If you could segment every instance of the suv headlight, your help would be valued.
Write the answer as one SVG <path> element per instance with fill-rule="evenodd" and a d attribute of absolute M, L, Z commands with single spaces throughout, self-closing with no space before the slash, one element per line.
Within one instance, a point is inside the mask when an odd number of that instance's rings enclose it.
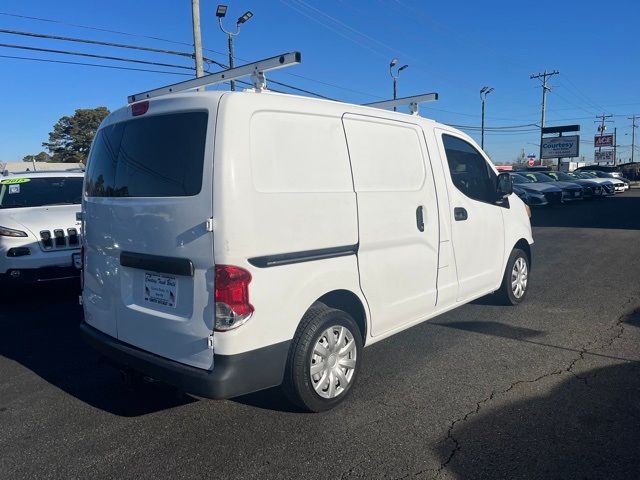
<path fill-rule="evenodd" d="M 9 228 L 0 226 L 0 236 L 13 237 L 27 237 L 27 233 L 23 231 L 11 229 Z"/>

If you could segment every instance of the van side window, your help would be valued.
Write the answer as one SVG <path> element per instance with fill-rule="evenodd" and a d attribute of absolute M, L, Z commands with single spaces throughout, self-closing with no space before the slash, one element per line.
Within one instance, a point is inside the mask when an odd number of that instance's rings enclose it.
<path fill-rule="evenodd" d="M 452 180 L 456 188 L 469 197 L 476 200 L 493 203 L 495 196 L 496 175 L 485 160 L 483 156 L 469 143 L 459 138 L 449 135 L 443 134 L 442 137 Z"/>

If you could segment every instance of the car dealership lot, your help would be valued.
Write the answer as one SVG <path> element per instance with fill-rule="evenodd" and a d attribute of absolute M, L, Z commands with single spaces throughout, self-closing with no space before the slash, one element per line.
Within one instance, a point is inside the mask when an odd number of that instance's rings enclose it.
<path fill-rule="evenodd" d="M 633 314 L 640 304 L 640 190 L 635 189 L 620 196 L 533 211 L 534 238 L 531 286 L 527 300 L 518 307 L 495 306 L 489 298 L 480 300 L 390 338 L 365 350 L 366 363 L 351 401 L 324 414 L 300 414 L 275 389 L 228 401 L 210 401 L 181 397 L 168 387 L 150 384 L 131 390 L 121 384 L 118 372 L 100 361 L 96 353 L 80 341 L 77 327 L 82 314 L 73 285 L 65 284 L 50 289 L 28 288 L 18 293 L 3 291 L 0 315 L 0 471 L 9 478 L 51 477 L 176 478 L 326 478 L 329 472 L 340 471 L 345 478 L 634 478 L 640 468 L 640 314 Z"/>

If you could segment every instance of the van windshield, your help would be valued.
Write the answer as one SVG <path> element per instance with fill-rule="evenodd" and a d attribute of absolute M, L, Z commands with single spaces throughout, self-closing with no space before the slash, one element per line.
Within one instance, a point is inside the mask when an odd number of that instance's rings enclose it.
<path fill-rule="evenodd" d="M 30 178 L 8 177 L 0 181 L 0 209 L 36 207 L 51 205 L 72 205 L 81 203 L 83 179 L 82 177 L 48 177 Z"/>
<path fill-rule="evenodd" d="M 204 112 L 185 112 L 139 118 L 106 126 L 99 131 L 92 146 L 88 163 L 86 193 L 88 197 L 167 197 L 196 195 L 201 191 L 208 114 Z"/>

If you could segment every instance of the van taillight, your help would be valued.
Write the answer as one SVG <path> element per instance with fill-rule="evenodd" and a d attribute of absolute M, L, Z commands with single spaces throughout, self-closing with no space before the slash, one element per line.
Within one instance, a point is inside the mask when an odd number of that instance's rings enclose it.
<path fill-rule="evenodd" d="M 248 271 L 236 266 L 220 265 L 215 266 L 215 331 L 227 331 L 238 327 L 246 322 L 252 315 L 254 308 L 249 302 L 249 284 L 252 278 Z"/>
<path fill-rule="evenodd" d="M 133 116 L 137 116 L 145 114 L 148 111 L 149 107 L 149 101 L 143 101 L 141 102 L 135 103 L 131 105 L 131 109 L 132 113 Z"/>

